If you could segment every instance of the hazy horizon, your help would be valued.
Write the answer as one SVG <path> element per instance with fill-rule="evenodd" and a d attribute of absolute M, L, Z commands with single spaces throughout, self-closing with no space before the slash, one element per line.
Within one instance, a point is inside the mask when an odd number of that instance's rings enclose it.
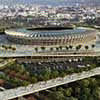
<path fill-rule="evenodd" d="M 22 4 L 32 4 L 41 5 L 45 5 L 58 6 L 75 6 L 77 2 L 79 5 L 92 5 L 97 6 L 98 5 L 99 7 L 100 3 L 100 0 L 53 0 L 55 1 L 47 0 L 0 0 L 0 4 L 3 5 L 9 5 Z"/>

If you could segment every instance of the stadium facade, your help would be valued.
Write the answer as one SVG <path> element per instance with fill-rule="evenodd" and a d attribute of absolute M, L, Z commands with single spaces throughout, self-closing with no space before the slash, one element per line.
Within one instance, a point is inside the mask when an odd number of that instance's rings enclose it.
<path fill-rule="evenodd" d="M 73 46 L 82 45 L 86 46 L 84 45 L 90 45 L 95 44 L 96 40 L 96 35 L 97 31 L 93 29 L 88 29 L 76 28 L 78 29 L 73 29 L 57 30 L 34 30 L 20 29 L 16 29 L 6 30 L 5 32 L 9 41 L 11 41 L 15 43 L 27 45 L 42 46 L 67 46 L 71 45 Z"/>

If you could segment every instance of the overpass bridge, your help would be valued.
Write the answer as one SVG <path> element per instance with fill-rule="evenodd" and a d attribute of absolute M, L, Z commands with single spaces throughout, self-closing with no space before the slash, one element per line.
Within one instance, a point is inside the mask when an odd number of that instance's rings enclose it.
<path fill-rule="evenodd" d="M 35 84 L 31 84 L 26 87 L 24 87 L 24 86 L 12 89 L 7 90 L 0 92 L 0 100 L 4 100 L 13 99 L 17 97 L 19 97 L 30 94 L 44 90 L 57 86 L 65 84 L 79 80 L 90 77 L 97 75 L 100 75 L 100 67 L 96 67 L 98 68 L 95 68 L 89 71 L 84 71 L 81 73 L 77 73 L 70 75 L 68 75 L 64 77 L 63 78 L 59 77 L 55 79 L 52 79 L 47 81 L 39 82 Z"/>
<path fill-rule="evenodd" d="M 20 54 L 15 54 L 17 53 L 11 54 L 6 54 L 5 52 L 5 55 L 0 55 L 0 58 L 23 58 L 27 57 L 32 58 L 38 58 L 45 57 L 43 58 L 47 57 L 51 57 L 55 58 L 60 57 L 58 58 L 62 57 L 60 58 L 65 57 L 99 57 L 100 56 L 100 52 L 80 52 L 76 53 L 70 52 L 66 53 L 68 52 L 52 52 L 50 53 L 37 53 L 23 54 L 24 53 Z"/>

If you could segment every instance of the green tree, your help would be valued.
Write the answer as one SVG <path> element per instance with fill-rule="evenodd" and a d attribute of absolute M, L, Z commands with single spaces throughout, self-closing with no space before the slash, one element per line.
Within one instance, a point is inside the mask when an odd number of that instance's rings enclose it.
<path fill-rule="evenodd" d="M 93 44 L 90 46 L 93 48 L 96 46 Z"/>
<path fill-rule="evenodd" d="M 3 48 L 6 50 L 9 48 L 6 46 Z"/>
<path fill-rule="evenodd" d="M 36 83 L 38 81 L 36 77 L 32 76 L 31 81 L 32 83 Z"/>
<path fill-rule="evenodd" d="M 64 98 L 64 96 L 62 92 L 60 91 L 55 91 L 54 93 L 50 93 L 49 97 L 50 99 L 51 100 L 63 100 Z"/>
<path fill-rule="evenodd" d="M 59 48 L 61 51 L 63 47 L 61 46 L 59 46 Z"/>
<path fill-rule="evenodd" d="M 70 44 L 69 49 L 72 50 L 73 46 L 71 45 Z"/>
<path fill-rule="evenodd" d="M 91 94 L 91 89 L 89 88 L 84 87 L 83 89 L 82 87 L 82 94 L 89 95 Z"/>
<path fill-rule="evenodd" d="M 8 49 L 12 49 L 12 47 L 10 46 L 8 46 Z"/>
<path fill-rule="evenodd" d="M 35 51 L 38 52 L 38 48 L 35 48 Z"/>
<path fill-rule="evenodd" d="M 93 89 L 98 86 L 98 82 L 97 82 L 96 78 L 89 78 L 90 85 L 89 85 L 91 89 Z"/>
<path fill-rule="evenodd" d="M 61 77 L 65 77 L 66 75 L 66 74 L 63 70 L 60 74 Z"/>
<path fill-rule="evenodd" d="M 70 96 L 72 97 L 64 97 L 64 99 L 62 100 L 78 100 L 78 98 L 74 97 Z"/>
<path fill-rule="evenodd" d="M 85 94 L 83 94 L 80 98 L 79 100 L 88 100 L 88 96 Z"/>
<path fill-rule="evenodd" d="M 51 78 L 55 78 L 58 77 L 59 73 L 57 70 L 55 70 L 51 72 L 52 74 L 51 73 Z"/>
<path fill-rule="evenodd" d="M 70 47 L 66 46 L 66 50 L 70 49 L 68 48 Z"/>
<path fill-rule="evenodd" d="M 37 76 L 38 81 L 45 81 L 44 76 L 40 74 L 40 75 Z"/>
<path fill-rule="evenodd" d="M 25 86 L 25 87 L 29 85 L 31 83 L 29 82 L 24 80 L 23 82 L 23 86 Z"/>
<path fill-rule="evenodd" d="M 59 47 L 56 47 L 56 51 L 59 51 Z"/>
<path fill-rule="evenodd" d="M 50 51 L 53 51 L 53 48 L 51 46 Z"/>
<path fill-rule="evenodd" d="M 89 85 L 90 84 L 88 79 L 84 79 L 80 81 L 79 80 L 79 85 L 82 87 L 88 87 Z"/>
<path fill-rule="evenodd" d="M 79 45 L 79 49 L 81 49 L 82 45 Z"/>
<path fill-rule="evenodd" d="M 79 50 L 79 46 L 76 46 L 76 51 L 78 51 Z"/>
<path fill-rule="evenodd" d="M 44 51 L 45 51 L 46 47 L 41 47 L 41 50 Z"/>
<path fill-rule="evenodd" d="M 70 67 L 66 72 L 67 74 L 71 74 L 75 72 L 74 68 L 72 67 Z"/>
<path fill-rule="evenodd" d="M 71 96 L 69 100 L 78 100 L 78 98 L 74 97 Z"/>
<path fill-rule="evenodd" d="M 14 47 L 12 47 L 13 52 L 17 51 L 16 50 L 16 48 Z"/>
<path fill-rule="evenodd" d="M 85 46 L 86 52 L 89 48 L 89 46 Z"/>
<path fill-rule="evenodd" d="M 81 88 L 79 87 L 75 87 L 75 96 L 79 98 L 81 94 Z"/>
<path fill-rule="evenodd" d="M 65 90 L 66 91 L 64 88 L 60 87 L 59 86 L 58 91 L 59 91 L 64 94 L 65 94 Z"/>
<path fill-rule="evenodd" d="M 73 91 L 71 87 L 70 87 L 66 89 L 66 96 L 71 96 L 72 92 Z"/>
<path fill-rule="evenodd" d="M 4 46 L 6 45 L 2 45 L 2 48 L 6 47 Z"/>
<path fill-rule="evenodd" d="M 98 100 L 92 95 L 88 95 L 88 100 Z"/>
<path fill-rule="evenodd" d="M 95 87 L 93 91 L 95 96 L 95 97 L 99 99 L 98 100 L 100 99 L 100 87 L 96 87 L 96 89 Z"/>

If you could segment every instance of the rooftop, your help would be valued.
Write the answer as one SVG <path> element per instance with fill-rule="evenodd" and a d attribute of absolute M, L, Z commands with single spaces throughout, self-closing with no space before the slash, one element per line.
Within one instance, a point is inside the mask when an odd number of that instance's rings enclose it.
<path fill-rule="evenodd" d="M 57 30 L 48 30 L 46 29 L 42 30 L 44 29 L 40 30 L 41 29 L 30 30 L 23 28 L 19 29 L 15 29 L 7 30 L 6 33 L 7 34 L 11 35 L 15 35 L 29 37 L 53 37 L 62 36 L 76 34 L 83 34 L 84 33 L 85 34 L 93 32 L 93 30 L 85 29 L 77 29 L 79 28 L 71 29 Z"/>

